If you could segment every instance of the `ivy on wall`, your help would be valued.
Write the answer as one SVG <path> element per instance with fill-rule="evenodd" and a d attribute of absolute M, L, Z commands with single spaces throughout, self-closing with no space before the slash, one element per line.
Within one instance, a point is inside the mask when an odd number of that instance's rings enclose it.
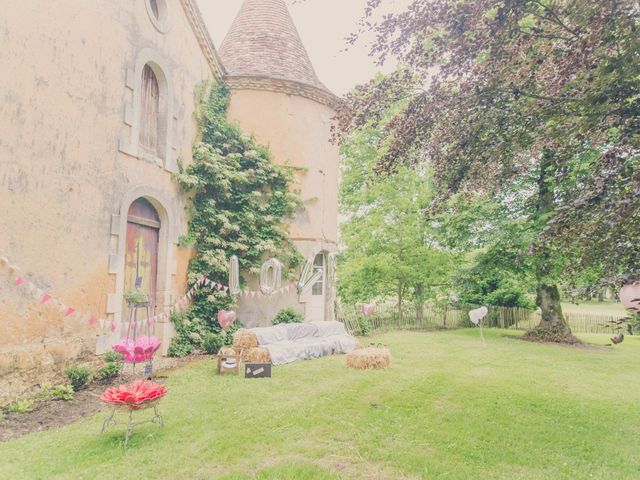
<path fill-rule="evenodd" d="M 181 239 L 181 244 L 195 247 L 195 254 L 190 263 L 188 271 L 191 286 L 203 275 L 216 282 L 228 284 L 228 261 L 233 254 L 238 256 L 241 273 L 257 274 L 264 259 L 276 256 L 284 264 L 283 273 L 287 277 L 301 263 L 301 257 L 288 238 L 286 220 L 292 216 L 301 203 L 294 189 L 293 167 L 275 165 L 267 148 L 257 145 L 255 139 L 244 135 L 237 126 L 228 120 L 227 113 L 230 97 L 228 89 L 223 85 L 203 85 L 199 93 L 200 102 L 199 123 L 201 140 L 193 146 L 193 163 L 185 168 L 181 165 L 176 180 L 190 199 L 188 234 Z M 197 291 L 193 304 L 188 311 L 173 318 L 177 334 L 170 348 L 170 355 L 183 356 L 201 347 L 207 336 L 221 333 L 216 317 L 218 311 L 233 308 L 232 299 L 224 293 L 205 286 Z M 241 277 L 241 284 L 246 284 L 245 279 Z"/>

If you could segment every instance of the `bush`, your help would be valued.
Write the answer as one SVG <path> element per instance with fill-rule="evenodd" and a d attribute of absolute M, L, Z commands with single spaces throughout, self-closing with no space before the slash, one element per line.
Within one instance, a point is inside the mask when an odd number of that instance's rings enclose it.
<path fill-rule="evenodd" d="M 358 323 L 360 335 L 364 336 L 368 335 L 371 331 L 372 329 L 371 324 L 367 318 L 365 317 L 359 317 L 358 319 Z"/>
<path fill-rule="evenodd" d="M 180 335 L 176 335 L 172 340 L 167 353 L 169 357 L 176 357 L 180 358 L 185 357 L 189 355 L 193 352 L 193 346 L 190 340 Z"/>
<path fill-rule="evenodd" d="M 123 361 L 122 356 L 118 353 L 114 351 L 109 351 L 102 356 L 103 361 L 107 363 L 120 363 Z"/>
<path fill-rule="evenodd" d="M 208 354 L 213 355 L 217 354 L 220 349 L 225 345 L 225 339 L 222 335 L 210 333 L 205 336 L 203 343 L 203 348 Z"/>
<path fill-rule="evenodd" d="M 109 363 L 98 370 L 94 378 L 99 382 L 103 383 L 107 383 L 115 378 L 119 375 L 120 371 L 120 365 L 117 363 Z"/>
<path fill-rule="evenodd" d="M 272 321 L 272 325 L 284 324 L 299 323 L 304 323 L 304 316 L 300 313 L 296 311 L 292 308 L 287 308 L 280 311 Z"/>
<path fill-rule="evenodd" d="M 24 400 L 16 399 L 16 401 L 10 404 L 7 409 L 9 413 L 22 414 L 32 411 L 33 407 L 33 403 L 31 400 L 25 399 Z"/>
<path fill-rule="evenodd" d="M 77 367 L 69 367 L 64 373 L 73 388 L 73 390 L 77 392 L 88 384 L 91 376 L 91 372 L 88 368 L 84 367 Z"/>
<path fill-rule="evenodd" d="M 58 385 L 48 390 L 48 395 L 51 399 L 67 401 L 72 400 L 74 395 L 74 388 L 70 385 Z"/>

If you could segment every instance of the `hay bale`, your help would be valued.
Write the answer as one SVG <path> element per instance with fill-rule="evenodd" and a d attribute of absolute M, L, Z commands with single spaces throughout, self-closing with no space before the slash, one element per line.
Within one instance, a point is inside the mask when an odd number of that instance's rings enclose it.
<path fill-rule="evenodd" d="M 238 353 L 243 350 L 258 347 L 259 345 L 257 337 L 255 334 L 245 329 L 241 329 L 233 334 L 233 349 Z"/>
<path fill-rule="evenodd" d="M 249 349 L 243 350 L 242 355 L 242 360 L 246 363 L 250 363 L 271 364 L 271 357 L 268 349 L 259 347 L 255 347 Z"/>
<path fill-rule="evenodd" d="M 237 354 L 235 350 L 233 348 L 227 347 L 223 347 L 225 348 L 221 348 L 219 352 L 219 355 L 223 357 L 228 356 L 232 356 Z"/>
<path fill-rule="evenodd" d="M 389 367 L 391 359 L 390 352 L 387 348 L 375 348 L 371 347 L 362 349 L 355 350 L 347 355 L 346 359 L 346 363 L 349 368 L 364 370 L 373 369 L 384 369 Z"/>

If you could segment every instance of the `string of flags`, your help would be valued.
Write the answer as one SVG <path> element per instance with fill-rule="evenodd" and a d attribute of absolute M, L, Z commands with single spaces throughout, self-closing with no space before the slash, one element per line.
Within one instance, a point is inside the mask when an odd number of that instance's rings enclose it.
<path fill-rule="evenodd" d="M 15 277 L 13 281 L 15 286 L 26 289 L 34 298 L 38 305 L 49 305 L 56 309 L 65 317 L 80 318 L 90 326 L 104 331 L 108 328 L 114 333 L 117 329 L 117 324 L 113 321 L 88 313 L 82 312 L 66 304 L 58 297 L 42 289 L 26 278 L 19 267 L 11 263 L 8 258 L 3 256 L 0 260 L 0 268 L 7 267 L 10 274 Z M 203 276 L 190 288 L 188 292 L 171 306 L 162 308 L 162 312 L 152 317 L 147 320 L 150 326 L 153 322 L 162 322 L 168 320 L 172 314 L 184 311 L 199 289 L 206 286 L 224 294 L 233 296 L 228 286 L 213 281 Z M 292 283 L 266 295 L 260 291 L 242 290 L 237 295 L 242 298 L 265 298 L 292 291 L 297 289 L 296 283 Z"/>

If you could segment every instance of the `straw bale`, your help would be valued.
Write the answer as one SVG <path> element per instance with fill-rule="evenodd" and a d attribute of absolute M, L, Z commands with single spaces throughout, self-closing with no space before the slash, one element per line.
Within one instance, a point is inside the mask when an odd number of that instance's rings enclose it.
<path fill-rule="evenodd" d="M 391 359 L 390 352 L 387 348 L 375 348 L 371 347 L 362 349 L 355 350 L 347 355 L 346 359 L 346 363 L 349 368 L 364 370 L 373 369 L 384 369 L 389 367 Z"/>

